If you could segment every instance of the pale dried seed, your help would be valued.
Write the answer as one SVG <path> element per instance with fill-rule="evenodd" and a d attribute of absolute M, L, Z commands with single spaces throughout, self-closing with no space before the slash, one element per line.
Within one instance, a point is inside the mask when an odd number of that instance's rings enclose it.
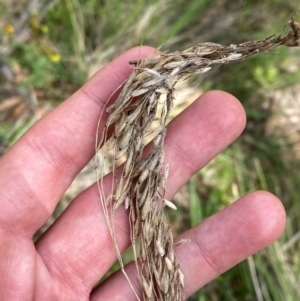
<path fill-rule="evenodd" d="M 165 259 L 166 265 L 169 271 L 172 271 L 173 270 L 173 266 L 171 260 L 167 257 L 165 257 Z"/>
<path fill-rule="evenodd" d="M 162 276 L 161 276 L 159 284 L 159 287 L 161 292 L 160 292 L 163 297 L 162 298 L 163 301 L 165 297 L 164 288 L 164 283 L 163 285 L 164 280 L 162 278 Z"/>
<path fill-rule="evenodd" d="M 155 118 L 157 107 L 158 106 L 152 106 L 152 107 L 144 111 L 144 114 L 141 119 L 142 119 L 143 123 L 143 124 L 147 124 L 150 120 L 151 123 Z M 142 129 L 144 130 L 148 129 L 146 128 Z"/>
<path fill-rule="evenodd" d="M 147 186 L 144 189 L 143 193 L 141 194 L 140 198 L 137 199 L 139 208 L 140 208 L 144 205 L 146 198 L 147 200 L 149 190 Z"/>
<path fill-rule="evenodd" d="M 195 56 L 195 52 L 187 51 L 183 51 L 182 54 L 183 57 L 186 58 L 192 57 L 193 59 Z"/>
<path fill-rule="evenodd" d="M 126 196 L 124 203 L 124 206 L 126 210 L 129 208 L 131 199 L 130 198 L 129 196 Z"/>
<path fill-rule="evenodd" d="M 148 114 L 143 114 L 141 118 L 142 128 L 143 129 L 147 128 L 151 123 L 152 121 L 152 117 L 151 119 L 150 113 Z"/>
<path fill-rule="evenodd" d="M 145 279 L 147 279 L 151 280 L 153 278 L 153 274 L 150 270 L 146 269 L 145 268 L 143 275 Z M 149 258 L 150 261 L 152 258 Z"/>
<path fill-rule="evenodd" d="M 184 277 L 183 273 L 179 270 L 178 269 L 179 276 L 179 280 L 182 287 L 184 287 Z"/>
<path fill-rule="evenodd" d="M 107 144 L 108 150 L 114 149 L 113 148 L 115 147 L 117 140 L 113 135 L 108 141 L 108 146 Z"/>
<path fill-rule="evenodd" d="M 144 204 L 141 209 L 141 219 L 143 222 L 146 218 L 148 213 L 151 208 L 152 203 L 152 199 L 148 197 L 145 201 Z"/>
<path fill-rule="evenodd" d="M 173 88 L 173 80 L 174 80 L 173 76 L 169 76 L 171 77 L 167 77 L 165 80 L 165 85 L 168 90 L 172 90 Z"/>
<path fill-rule="evenodd" d="M 154 148 L 158 148 L 162 143 L 163 139 L 163 134 L 161 133 L 159 134 L 155 137 L 153 141 L 154 147 Z"/>
<path fill-rule="evenodd" d="M 157 281 L 158 286 L 161 286 L 160 277 L 160 276 L 156 268 L 154 266 L 153 272 L 155 277 L 156 283 Z"/>
<path fill-rule="evenodd" d="M 204 68 L 200 68 L 202 69 L 195 70 L 195 74 L 202 74 L 210 70 L 212 68 L 210 67 L 206 67 Z"/>
<path fill-rule="evenodd" d="M 130 102 L 132 99 L 131 95 L 127 93 L 123 94 L 125 95 L 121 94 L 120 95 L 120 100 L 118 97 L 119 103 L 117 100 L 116 103 L 116 109 L 110 114 L 118 114 L 124 112 L 124 110 L 130 103 Z M 125 90 L 125 87 L 124 88 Z"/>
<path fill-rule="evenodd" d="M 125 121 L 126 117 L 125 114 L 122 114 L 122 116 L 120 122 L 116 122 L 115 124 L 115 128 L 114 135 L 117 139 L 118 138 L 122 132 L 123 132 L 126 127 L 126 125 Z"/>
<path fill-rule="evenodd" d="M 143 183 L 145 181 L 149 174 L 150 170 L 146 168 L 147 166 L 146 164 L 145 168 L 141 173 L 138 179 L 138 182 L 137 182 L 139 185 Z"/>
<path fill-rule="evenodd" d="M 120 119 L 121 115 L 120 113 L 118 114 L 113 113 L 115 114 L 110 114 L 107 120 L 106 125 L 107 127 L 115 122 Z"/>
<path fill-rule="evenodd" d="M 161 60 L 161 56 L 160 55 L 156 55 L 154 56 L 150 56 L 150 57 L 146 59 L 148 64 L 155 64 Z"/>
<path fill-rule="evenodd" d="M 141 259 L 145 262 L 147 259 L 147 254 L 146 249 L 143 245 L 143 241 L 141 241 L 140 253 Z"/>
<path fill-rule="evenodd" d="M 127 195 L 128 192 L 126 191 L 125 190 L 124 194 L 119 197 L 119 199 L 114 202 L 113 211 L 115 212 L 124 201 L 126 199 Z"/>
<path fill-rule="evenodd" d="M 124 180 L 124 179 L 125 178 L 121 177 L 118 184 L 120 185 L 117 185 L 115 194 L 114 196 L 115 200 L 118 200 L 120 197 L 122 193 L 123 195 L 124 188 L 127 188 L 123 186 Z"/>
<path fill-rule="evenodd" d="M 151 109 L 152 105 L 154 105 L 155 102 L 158 98 L 156 94 L 154 93 L 152 93 L 149 98 L 149 109 Z"/>
<path fill-rule="evenodd" d="M 175 204 L 168 200 L 165 199 L 163 200 L 165 205 L 174 210 L 177 210 L 177 208 Z"/>
<path fill-rule="evenodd" d="M 192 241 L 189 239 L 182 239 L 174 245 L 178 246 L 182 244 L 189 243 Z"/>
<path fill-rule="evenodd" d="M 158 274 L 159 274 L 161 280 L 162 278 L 163 266 L 162 261 L 160 255 L 157 259 L 158 261 L 156 266 Z"/>
<path fill-rule="evenodd" d="M 174 261 L 175 256 L 174 258 L 174 252 L 172 248 L 171 248 L 168 253 L 168 257 L 173 264 Z"/>
<path fill-rule="evenodd" d="M 205 42 L 203 46 L 196 46 L 197 54 L 198 55 L 203 55 L 205 56 L 216 52 L 216 48 L 218 44 L 210 42 Z"/>
<path fill-rule="evenodd" d="M 157 156 L 158 158 L 157 163 L 154 169 L 153 168 L 153 172 L 157 173 L 160 172 L 160 171 L 162 168 L 164 161 L 163 163 L 164 159 L 164 153 L 163 151 L 159 151 L 158 153 L 157 151 Z"/>
<path fill-rule="evenodd" d="M 141 87 L 144 88 L 148 88 L 152 86 L 155 86 L 162 82 L 164 79 L 164 77 L 160 76 L 161 77 L 157 77 L 145 82 Z"/>
<path fill-rule="evenodd" d="M 133 169 L 132 164 L 134 153 L 134 152 L 132 149 L 128 154 L 126 161 L 124 164 L 123 175 L 123 177 L 126 177 L 132 169 L 132 167 Z"/>
<path fill-rule="evenodd" d="M 168 69 L 166 70 L 173 69 L 174 69 L 178 67 L 182 67 L 187 63 L 183 61 L 174 61 L 176 62 L 171 62 L 164 65 L 163 68 Z"/>
<path fill-rule="evenodd" d="M 151 74 L 155 76 L 160 77 L 161 75 L 159 72 L 154 69 L 144 68 L 144 70 Z"/>
<path fill-rule="evenodd" d="M 145 243 L 149 248 L 149 246 L 153 240 L 153 235 L 154 229 L 151 227 L 150 227 L 147 233 L 147 236 L 145 238 Z"/>
<path fill-rule="evenodd" d="M 133 226 L 134 224 L 133 233 L 133 237 L 135 240 L 138 236 L 140 231 L 139 232 L 140 228 L 140 224 L 138 219 L 134 222 Z"/>
<path fill-rule="evenodd" d="M 137 218 L 136 212 L 134 206 L 131 206 L 130 209 L 130 213 L 129 218 L 131 222 L 131 224 L 134 224 L 136 222 Z"/>
<path fill-rule="evenodd" d="M 215 50 L 210 51 L 208 50 L 209 51 L 204 51 L 199 49 L 199 51 L 197 53 L 198 56 L 206 56 L 215 52 Z"/>
<path fill-rule="evenodd" d="M 161 113 L 161 115 L 159 119 L 159 122 L 162 127 L 164 125 L 166 121 L 167 113 L 165 106 L 163 106 Z"/>
<path fill-rule="evenodd" d="M 165 254 L 165 252 L 162 246 L 161 241 L 157 240 L 155 242 L 157 250 L 160 256 L 163 257 Z"/>
<path fill-rule="evenodd" d="M 152 283 L 151 281 L 149 282 L 146 281 L 143 275 L 141 276 L 142 278 L 142 283 L 144 291 L 147 297 L 148 298 L 150 299 L 152 295 Z"/>
<path fill-rule="evenodd" d="M 159 157 L 155 155 L 151 157 L 148 162 L 146 166 L 145 165 L 145 169 L 148 169 L 149 171 L 153 171 L 159 159 Z"/>
<path fill-rule="evenodd" d="M 135 146 L 134 144 L 135 148 L 136 152 L 138 152 L 142 147 L 143 149 L 142 145 L 142 141 L 143 142 L 141 137 L 139 134 L 137 137 L 136 135 L 135 142 Z"/>
<path fill-rule="evenodd" d="M 150 224 L 148 220 L 146 218 L 143 224 L 142 230 L 144 234 L 145 244 L 148 247 L 152 241 L 153 237 L 153 226 L 151 225 Z"/>
<path fill-rule="evenodd" d="M 166 94 L 170 91 L 169 90 L 163 87 L 162 87 L 155 89 L 155 92 L 161 94 Z"/>
<path fill-rule="evenodd" d="M 173 60 L 173 57 L 171 57 L 167 54 L 163 54 L 162 57 L 162 59 L 156 64 L 157 68 L 161 68 L 159 67 L 163 66 L 169 62 Z"/>
<path fill-rule="evenodd" d="M 171 285 L 170 288 L 169 294 L 171 297 L 170 301 L 171 300 L 173 299 L 174 300 L 182 300 L 180 299 L 176 299 L 175 289 L 174 285 Z"/>
<path fill-rule="evenodd" d="M 143 72 L 137 74 L 135 78 L 135 81 L 138 82 L 143 82 L 149 78 L 149 73 L 147 71 L 143 71 Z"/>
<path fill-rule="evenodd" d="M 166 187 L 166 184 L 168 176 L 168 169 L 167 171 L 165 167 L 165 171 L 160 179 L 160 182 L 159 187 L 163 187 L 162 188 Z M 165 165 L 168 166 L 168 165 L 169 164 Z"/>
<path fill-rule="evenodd" d="M 174 296 L 175 300 L 183 300 L 183 295 L 182 297 L 183 294 L 181 290 L 179 289 L 177 289 Z"/>
<path fill-rule="evenodd" d="M 169 74 L 174 77 L 176 75 L 180 72 L 181 68 L 177 67 L 178 68 L 173 69 L 171 73 Z"/>
<path fill-rule="evenodd" d="M 167 118 L 173 106 L 173 100 L 175 99 L 173 93 L 174 92 L 173 89 L 170 91 L 171 92 L 167 94 L 166 98 L 167 98 L 166 102 L 167 110 L 167 116 L 166 116 Z"/>
<path fill-rule="evenodd" d="M 136 90 L 131 93 L 132 98 L 133 97 L 137 97 L 148 92 L 149 90 L 148 88 L 144 88 L 142 89 Z"/>
<path fill-rule="evenodd" d="M 129 142 L 132 137 L 132 135 L 134 128 L 133 126 L 129 126 L 127 130 L 125 131 L 120 140 L 117 144 L 117 147 L 120 149 L 124 149 L 122 148 L 128 147 Z"/>
<path fill-rule="evenodd" d="M 141 149 L 136 152 L 135 157 L 135 162 L 140 162 L 142 159 L 143 157 L 143 153 L 144 145 L 142 142 Z M 134 178 L 133 176 L 132 178 Z"/>
<path fill-rule="evenodd" d="M 163 223 L 159 223 L 157 226 L 157 230 L 155 236 L 156 234 L 156 240 L 161 241 L 162 241 L 162 235 L 164 231 L 164 225 Z"/>
<path fill-rule="evenodd" d="M 242 56 L 242 54 L 240 53 L 230 53 L 227 57 L 226 59 L 232 61 L 240 59 Z"/>
<path fill-rule="evenodd" d="M 128 124 L 132 124 L 136 119 L 140 113 L 143 107 L 142 106 L 138 106 L 132 113 L 125 118 L 125 123 Z"/>
<path fill-rule="evenodd" d="M 106 112 L 108 113 L 112 113 L 115 109 L 116 105 L 116 103 L 111 104 L 110 106 L 106 108 Z"/>
<path fill-rule="evenodd" d="M 135 196 L 135 197 L 139 197 L 139 191 L 141 186 L 137 181 L 134 186 L 133 184 L 133 187 L 131 187 L 131 194 Z"/>
<path fill-rule="evenodd" d="M 165 166 L 165 170 L 164 175 L 165 173 L 166 178 L 168 178 L 169 172 L 169 165 L 168 162 Z"/>
<path fill-rule="evenodd" d="M 170 279 L 167 269 L 165 269 L 162 277 L 162 286 L 161 288 L 164 294 L 167 294 L 170 286 L 170 281 L 169 281 Z"/>
<path fill-rule="evenodd" d="M 134 177 L 134 178 L 141 174 L 142 171 L 145 167 L 148 161 L 147 158 L 145 160 L 141 161 L 138 163 L 133 171 L 132 177 Z"/>

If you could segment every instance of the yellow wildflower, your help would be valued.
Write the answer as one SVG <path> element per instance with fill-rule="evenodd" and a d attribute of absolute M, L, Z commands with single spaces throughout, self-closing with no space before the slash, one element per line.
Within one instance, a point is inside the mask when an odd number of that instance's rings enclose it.
<path fill-rule="evenodd" d="M 47 25 L 44 24 L 40 26 L 40 30 L 44 33 L 48 33 L 49 29 Z"/>
<path fill-rule="evenodd" d="M 53 54 L 48 54 L 48 57 L 52 62 L 57 63 L 60 61 L 61 61 L 61 57 L 60 54 L 56 53 L 51 53 Z"/>
<path fill-rule="evenodd" d="M 5 27 L 5 33 L 9 35 L 13 34 L 15 31 L 15 29 L 13 25 L 9 24 Z"/>

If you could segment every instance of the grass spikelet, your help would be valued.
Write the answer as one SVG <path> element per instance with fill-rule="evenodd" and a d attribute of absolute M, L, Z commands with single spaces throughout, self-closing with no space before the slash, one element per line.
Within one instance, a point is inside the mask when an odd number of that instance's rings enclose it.
<path fill-rule="evenodd" d="M 134 71 L 124 84 L 121 92 L 115 103 L 106 110 L 110 113 L 100 140 L 96 142 L 96 153 L 103 145 L 108 144 L 103 157 L 108 159 L 108 153 L 113 151 L 111 195 L 105 196 L 103 192 L 103 178 L 104 162 L 96 158 L 97 176 L 100 198 L 110 233 L 115 246 L 122 270 L 131 286 L 130 280 L 126 275 L 114 230 L 114 213 L 123 204 L 128 210 L 132 244 L 135 257 L 137 272 L 141 285 L 142 297 L 133 289 L 138 300 L 153 301 L 180 301 L 184 299 L 184 278 L 173 250 L 173 239 L 168 219 L 161 207 L 165 205 L 176 210 L 176 206 L 164 198 L 165 185 L 169 166 L 164 161 L 163 145 L 166 133 L 166 124 L 169 113 L 173 106 L 175 86 L 180 79 L 186 78 L 192 75 L 205 73 L 215 64 L 226 64 L 240 61 L 255 54 L 269 51 L 280 45 L 291 47 L 300 46 L 300 25 L 291 18 L 289 22 L 290 30 L 287 34 L 274 35 L 263 40 L 245 42 L 241 44 L 226 46 L 208 42 L 198 44 L 181 52 L 155 54 L 143 60 L 130 61 Z M 144 154 L 144 146 L 146 137 L 151 133 L 151 126 L 157 119 L 159 123 L 159 130 L 146 154 Z M 118 167 L 116 163 L 121 158 L 125 158 L 124 166 Z M 138 238 L 140 242 L 140 247 L 136 248 Z"/>

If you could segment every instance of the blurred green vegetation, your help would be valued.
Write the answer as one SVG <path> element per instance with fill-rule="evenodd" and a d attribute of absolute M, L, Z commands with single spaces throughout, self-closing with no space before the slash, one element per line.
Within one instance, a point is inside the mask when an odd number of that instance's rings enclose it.
<path fill-rule="evenodd" d="M 167 50 L 181 50 L 199 42 L 209 41 L 228 44 L 266 37 L 288 30 L 282 26 L 287 23 L 290 14 L 299 8 L 296 0 L 280 1 L 268 0 L 264 1 L 194 0 L 135 0 L 101 0 L 39 1 L 36 7 L 31 5 L 34 1 L 0 1 L 0 67 L 2 76 L 0 80 L 1 98 L 0 105 L 0 152 L 10 146 L 39 116 L 45 105 L 55 106 L 79 88 L 98 69 L 130 47 L 147 44 Z M 205 91 L 211 89 L 221 89 L 233 94 L 242 102 L 246 110 L 248 121 L 246 129 L 239 139 L 200 172 L 192 178 L 187 187 L 189 201 L 188 206 L 180 208 L 176 215 L 171 214 L 171 218 L 182 231 L 224 208 L 247 192 L 259 189 L 269 190 L 282 199 L 288 216 L 286 231 L 277 243 L 255 255 L 219 277 L 190 298 L 197 301 L 214 300 L 232 301 L 237 300 L 279 300 L 300 300 L 300 213 L 299 190 L 300 176 L 298 172 L 300 155 L 294 149 L 297 143 L 287 127 L 278 126 L 266 135 L 270 121 L 282 112 L 275 110 L 269 103 L 274 91 L 292 93 L 300 79 L 299 64 L 296 60 L 299 55 L 299 50 L 280 48 L 276 52 L 260 55 L 236 64 L 216 67 L 210 74 L 193 78 L 190 85 Z M 13 96 L 22 99 L 9 107 L 9 101 Z M 294 117 L 300 116 L 300 108 L 293 110 Z M 299 99 L 299 93 L 292 96 Z"/>

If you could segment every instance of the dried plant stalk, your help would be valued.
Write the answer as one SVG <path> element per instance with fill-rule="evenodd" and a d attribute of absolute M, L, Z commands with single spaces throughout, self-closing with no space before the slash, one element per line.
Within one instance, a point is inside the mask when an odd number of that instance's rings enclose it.
<path fill-rule="evenodd" d="M 135 257 L 137 272 L 142 287 L 142 300 L 177 301 L 184 300 L 184 278 L 173 250 L 173 238 L 168 220 L 160 205 L 166 205 L 176 210 L 175 205 L 169 201 L 164 199 L 165 185 L 168 175 L 168 165 L 164 163 L 163 145 L 166 132 L 166 121 L 173 105 L 175 85 L 181 79 L 194 74 L 201 74 L 206 72 L 215 64 L 225 64 L 240 61 L 255 54 L 269 51 L 280 45 L 292 47 L 300 45 L 300 25 L 291 18 L 289 25 L 291 29 L 287 34 L 272 36 L 264 40 L 246 42 L 241 44 L 226 46 L 213 43 L 201 43 L 181 52 L 155 54 L 143 60 L 133 61 L 129 63 L 134 66 L 133 73 L 124 84 L 123 88 L 115 103 L 108 108 L 109 115 L 101 140 L 97 141 L 96 152 L 104 143 L 107 143 L 105 159 L 109 152 L 113 151 L 113 177 L 112 190 L 110 196 L 105 196 L 103 192 L 103 177 L 98 182 L 101 201 L 110 233 L 112 238 L 124 273 L 130 282 L 125 272 L 114 229 L 114 214 L 122 203 L 129 212 L 129 219 L 132 243 Z M 159 123 L 159 132 L 153 141 L 150 151 L 144 154 L 144 141 L 151 131 L 150 126 L 157 119 Z M 115 161 L 122 157 L 126 157 L 124 165 L 116 171 Z M 105 163 L 96 158 L 96 163 L 101 172 Z M 161 104 L 161 111 L 157 116 L 157 108 Z M 132 287 L 139 301 L 139 295 Z M 139 248 L 136 247 L 139 238 Z"/>

